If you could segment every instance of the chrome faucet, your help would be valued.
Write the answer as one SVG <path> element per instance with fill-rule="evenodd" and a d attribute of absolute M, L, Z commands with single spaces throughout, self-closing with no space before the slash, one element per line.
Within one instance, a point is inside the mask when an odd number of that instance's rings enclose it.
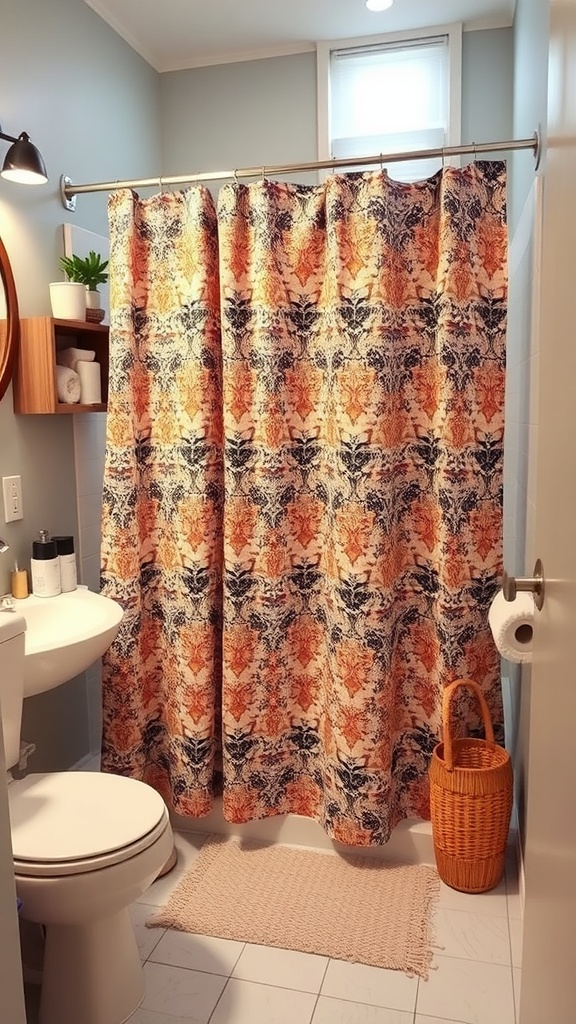
<path fill-rule="evenodd" d="M 0 609 L 5 610 L 7 609 L 14 610 L 15 606 L 12 594 L 0 595 Z M 5 553 L 9 549 L 9 545 L 4 540 L 0 538 L 0 554 Z"/>

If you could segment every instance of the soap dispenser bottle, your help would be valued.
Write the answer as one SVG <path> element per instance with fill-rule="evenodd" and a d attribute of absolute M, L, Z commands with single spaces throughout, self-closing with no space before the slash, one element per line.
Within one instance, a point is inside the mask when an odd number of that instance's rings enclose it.
<path fill-rule="evenodd" d="M 43 530 L 39 532 L 39 540 L 33 542 L 31 564 L 32 593 L 37 596 L 44 597 L 51 597 L 59 595 L 61 591 L 59 557 L 55 541 L 49 539 L 48 531 Z"/>
<path fill-rule="evenodd" d="M 56 544 L 59 562 L 60 576 L 61 592 L 66 593 L 77 589 L 77 568 L 74 547 L 74 538 L 70 535 L 63 535 L 61 536 L 53 536 L 52 539 Z"/>

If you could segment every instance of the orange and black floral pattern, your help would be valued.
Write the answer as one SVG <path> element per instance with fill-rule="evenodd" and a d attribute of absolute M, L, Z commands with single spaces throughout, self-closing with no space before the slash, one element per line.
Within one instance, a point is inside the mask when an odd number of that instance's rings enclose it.
<path fill-rule="evenodd" d="M 429 816 L 427 768 L 439 731 L 442 688 L 454 678 L 471 675 L 483 686 L 497 727 L 502 721 L 498 657 L 488 630 L 487 612 L 501 566 L 503 420 L 507 245 L 504 164 L 484 162 L 442 172 L 418 184 L 399 184 L 378 173 L 332 176 L 318 188 L 268 181 L 223 187 L 218 205 L 222 315 L 225 458 L 223 699 L 224 814 L 235 823 L 288 811 L 317 818 L 335 839 L 356 845 L 384 843 L 400 818 Z M 475 711 L 461 705 L 460 718 L 478 727 Z"/>
<path fill-rule="evenodd" d="M 461 170 L 448 168 L 423 183 L 400 184 L 379 173 L 332 176 L 320 187 L 270 182 L 224 186 L 218 201 L 218 234 L 210 195 L 200 188 L 143 202 L 126 192 L 111 197 L 112 361 L 104 499 L 103 590 L 127 607 L 126 621 L 106 660 L 104 764 L 110 770 L 143 778 L 157 787 L 173 809 L 196 817 L 208 812 L 223 769 L 224 816 L 236 822 L 287 812 L 315 817 L 335 839 L 356 845 L 382 844 L 400 818 L 428 815 L 427 765 L 439 733 L 442 688 L 456 677 L 471 675 L 483 686 L 500 737 L 502 720 L 498 658 L 486 617 L 501 568 L 503 417 L 506 311 L 505 166 L 480 161 Z M 462 727 L 479 728 L 477 714 L 464 697 L 458 713 Z"/>
<path fill-rule="evenodd" d="M 120 602 L 126 611 L 118 637 L 105 657 L 103 769 L 140 778 L 156 787 L 172 808 L 191 816 L 208 814 L 220 756 L 219 693 L 221 673 L 222 469 L 222 412 L 217 230 L 213 199 L 205 189 L 196 189 L 142 200 L 127 190 L 111 194 L 109 205 L 111 245 L 111 359 L 103 501 L 102 592 Z"/>

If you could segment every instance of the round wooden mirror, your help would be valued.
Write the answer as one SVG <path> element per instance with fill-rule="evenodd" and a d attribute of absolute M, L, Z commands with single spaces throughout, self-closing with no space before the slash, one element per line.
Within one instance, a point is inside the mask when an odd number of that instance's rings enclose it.
<path fill-rule="evenodd" d="M 17 350 L 19 335 L 19 317 L 16 290 L 8 255 L 0 238 L 0 399 L 2 398 L 11 379 Z"/>

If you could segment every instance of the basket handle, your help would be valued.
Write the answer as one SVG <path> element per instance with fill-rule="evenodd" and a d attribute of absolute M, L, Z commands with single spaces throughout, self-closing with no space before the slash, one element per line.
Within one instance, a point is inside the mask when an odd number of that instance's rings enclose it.
<path fill-rule="evenodd" d="M 454 681 L 444 688 L 442 702 L 442 717 L 444 752 L 444 759 L 446 763 L 446 769 L 451 772 L 454 768 L 452 738 L 450 730 L 450 716 L 452 699 L 457 689 L 461 686 L 466 686 L 474 692 L 479 703 L 483 720 L 486 741 L 494 744 L 494 733 L 489 708 L 480 686 L 474 680 L 462 678 Z"/>

